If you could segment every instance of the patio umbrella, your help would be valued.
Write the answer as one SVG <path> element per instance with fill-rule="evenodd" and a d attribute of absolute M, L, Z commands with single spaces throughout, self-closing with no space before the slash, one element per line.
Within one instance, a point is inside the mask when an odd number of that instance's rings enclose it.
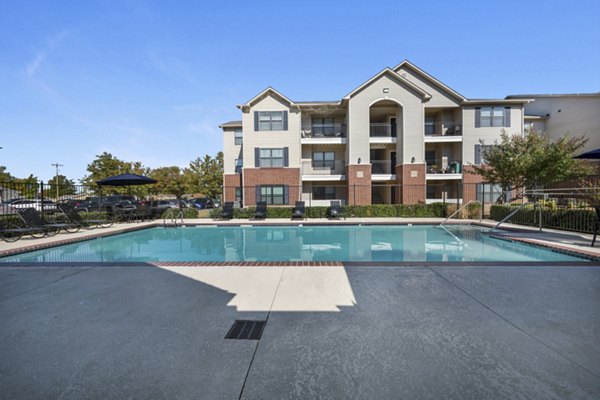
<path fill-rule="evenodd" d="M 141 185 L 152 184 L 157 183 L 157 180 L 145 176 L 129 173 L 109 177 L 95 182 L 101 186 L 128 186 Z"/>
<path fill-rule="evenodd" d="M 579 155 L 572 158 L 583 159 L 600 159 L 600 148 L 594 150 L 592 150 Z"/>

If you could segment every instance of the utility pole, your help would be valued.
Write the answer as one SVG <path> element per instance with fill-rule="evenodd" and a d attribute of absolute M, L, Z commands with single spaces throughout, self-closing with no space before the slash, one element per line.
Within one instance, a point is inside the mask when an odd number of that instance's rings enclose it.
<path fill-rule="evenodd" d="M 63 164 L 59 164 L 58 162 L 55 163 L 50 165 L 56 167 L 55 181 L 56 187 L 56 198 L 57 202 L 59 198 L 59 181 L 58 183 L 59 167 L 65 166 Z"/>

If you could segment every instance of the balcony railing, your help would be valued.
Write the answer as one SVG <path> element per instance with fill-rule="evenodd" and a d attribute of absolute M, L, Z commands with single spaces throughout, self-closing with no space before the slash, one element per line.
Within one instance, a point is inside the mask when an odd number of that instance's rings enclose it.
<path fill-rule="evenodd" d="M 425 123 L 425 135 L 430 136 L 444 136 L 448 135 L 451 136 L 455 136 L 462 135 L 462 126 L 456 122 L 449 121 L 442 123 Z"/>
<path fill-rule="evenodd" d="M 339 138 L 346 137 L 346 128 L 345 124 L 337 123 L 330 125 L 314 125 L 309 128 L 302 129 L 302 138 Z"/>
<path fill-rule="evenodd" d="M 427 174 L 443 174 L 462 173 L 462 161 L 450 161 L 447 167 L 443 168 L 442 164 L 427 164 Z"/>
<path fill-rule="evenodd" d="M 395 174 L 395 166 L 392 166 L 392 161 L 390 160 L 371 160 L 371 173 L 372 175 L 379 174 L 384 174 L 388 175 L 391 174 Z"/>
<path fill-rule="evenodd" d="M 345 174 L 345 162 L 342 160 L 302 160 L 302 175 L 340 175 Z"/>
<path fill-rule="evenodd" d="M 396 130 L 397 130 L 396 126 L 388 123 L 370 123 L 370 137 L 396 137 L 397 133 Z"/>

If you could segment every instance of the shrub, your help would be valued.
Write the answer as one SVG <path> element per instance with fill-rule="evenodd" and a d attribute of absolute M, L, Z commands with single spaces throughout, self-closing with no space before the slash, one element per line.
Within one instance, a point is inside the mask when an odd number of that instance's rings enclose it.
<path fill-rule="evenodd" d="M 542 227 L 582 232 L 593 233 L 595 221 L 596 216 L 594 210 L 589 209 L 549 208 L 543 207 L 541 213 Z M 539 227 L 540 223 L 540 209 L 531 205 L 527 205 L 510 218 L 510 222 L 516 224 Z M 492 205 L 490 211 L 490 218 L 497 221 L 501 221 L 518 207 L 509 205 Z"/>

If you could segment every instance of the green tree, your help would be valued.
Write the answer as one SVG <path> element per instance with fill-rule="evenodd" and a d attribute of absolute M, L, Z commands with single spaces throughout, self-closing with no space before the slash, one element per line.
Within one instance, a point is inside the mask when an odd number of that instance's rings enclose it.
<path fill-rule="evenodd" d="M 121 160 L 115 157 L 110 153 L 104 152 L 96 157 L 87 167 L 88 174 L 82 180 L 82 184 L 92 187 L 96 187 L 96 181 L 116 175 L 127 173 L 132 173 L 142 175 L 149 175 L 150 169 L 143 166 L 139 161 L 133 162 L 129 162 Z M 102 190 L 102 194 L 133 194 L 142 197 L 146 196 L 149 192 L 148 186 L 117 187 L 111 186 L 104 186 Z"/>
<path fill-rule="evenodd" d="M 46 196 L 53 197 L 57 197 L 58 192 L 58 197 L 68 195 L 72 195 L 76 194 L 76 190 L 75 185 L 73 180 L 69 180 L 63 175 L 54 176 L 49 182 L 48 180 L 49 187 L 45 194 Z"/>
<path fill-rule="evenodd" d="M 39 197 L 39 189 L 38 178 L 31 174 L 26 178 L 13 178 L 12 182 L 15 186 L 13 187 L 20 192 L 20 196 L 26 198 L 32 198 Z"/>
<path fill-rule="evenodd" d="M 153 169 L 150 173 L 150 177 L 159 181 L 151 188 L 151 192 L 155 194 L 173 194 L 177 199 L 181 199 L 184 194 L 189 191 L 189 186 L 183 170 L 176 166 L 172 166 L 170 167 L 164 167 Z"/>
<path fill-rule="evenodd" d="M 544 187 L 563 181 L 580 178 L 589 175 L 592 171 L 588 163 L 582 160 L 574 159 L 573 155 L 584 146 L 587 140 L 583 137 L 572 137 L 564 136 L 554 141 L 546 135 L 533 132 L 523 135 L 509 135 L 502 131 L 500 143 L 486 148 L 482 153 L 487 164 L 479 166 L 474 165 L 472 173 L 481 175 L 486 182 L 501 185 L 504 190 L 514 190 L 522 197 L 522 190 Z"/>
<path fill-rule="evenodd" d="M 192 182 L 190 186 L 193 190 L 201 193 L 210 198 L 218 198 L 222 195 L 223 177 L 223 153 L 219 152 L 214 159 L 209 155 L 205 155 L 204 158 L 198 158 L 190 163 L 189 170 L 189 178 Z"/>
<path fill-rule="evenodd" d="M 11 174 L 7 172 L 7 168 L 4 166 L 0 166 L 0 183 L 3 183 L 12 181 L 14 178 Z"/>

